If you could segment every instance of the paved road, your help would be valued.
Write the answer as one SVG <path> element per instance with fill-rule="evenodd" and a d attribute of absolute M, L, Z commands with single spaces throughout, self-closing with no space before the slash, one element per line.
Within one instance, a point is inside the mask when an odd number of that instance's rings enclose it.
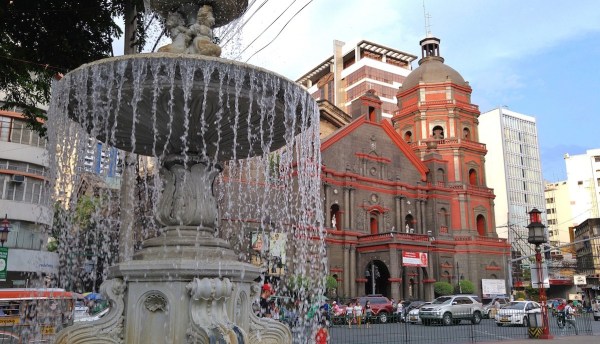
<path fill-rule="evenodd" d="M 485 343 L 501 341 L 508 343 L 523 343 L 532 341 L 528 338 L 527 327 L 498 327 L 493 320 L 485 319 L 478 325 L 471 325 L 466 322 L 455 326 L 429 326 L 393 323 L 372 325 L 368 330 L 364 324 L 359 328 L 353 325 L 350 329 L 346 326 L 336 326 L 330 329 L 331 343 L 335 344 L 392 343 L 432 343 L 470 343 L 474 342 Z M 578 337 L 590 339 L 592 334 L 600 334 L 600 322 L 593 321 L 593 318 L 577 319 L 580 335 L 576 337 L 578 341 L 569 342 L 569 344 L 582 343 L 590 343 L 585 341 L 581 341 Z M 568 343 L 564 338 L 575 338 L 575 333 L 573 329 L 559 329 L 556 325 L 554 318 L 550 318 L 550 331 L 556 337 L 557 343 Z M 543 343 L 550 343 L 548 340 Z"/>

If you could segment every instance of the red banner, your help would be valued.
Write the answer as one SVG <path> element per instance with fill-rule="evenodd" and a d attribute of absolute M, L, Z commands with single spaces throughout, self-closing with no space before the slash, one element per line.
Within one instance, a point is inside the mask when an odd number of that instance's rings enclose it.
<path fill-rule="evenodd" d="M 402 264 L 403 266 L 426 267 L 428 266 L 428 255 L 427 253 L 419 252 L 411 252 L 403 251 L 402 254 Z"/>

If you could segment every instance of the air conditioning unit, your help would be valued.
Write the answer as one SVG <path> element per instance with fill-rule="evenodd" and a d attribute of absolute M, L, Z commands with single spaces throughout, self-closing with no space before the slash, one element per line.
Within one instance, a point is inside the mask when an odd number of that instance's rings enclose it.
<path fill-rule="evenodd" d="M 11 180 L 11 182 L 17 183 L 21 183 L 25 181 L 25 176 L 21 175 L 12 175 Z"/>

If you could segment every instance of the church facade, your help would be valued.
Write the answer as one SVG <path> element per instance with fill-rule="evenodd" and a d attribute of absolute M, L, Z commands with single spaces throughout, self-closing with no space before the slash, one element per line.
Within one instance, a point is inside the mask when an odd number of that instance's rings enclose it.
<path fill-rule="evenodd" d="M 417 67 L 406 76 L 396 96 L 398 108 L 391 119 L 382 116 L 382 101 L 375 90 L 369 90 L 342 110 L 326 100 L 319 100 L 321 115 L 322 190 L 329 272 L 338 282 L 337 297 L 347 298 L 370 294 L 381 294 L 394 299 L 415 299 L 430 300 L 434 298 L 433 284 L 438 280 L 457 285 L 460 280 L 473 281 L 477 295 L 482 293 L 481 279 L 506 279 L 506 260 L 510 255 L 510 246 L 496 235 L 494 219 L 494 192 L 486 186 L 484 166 L 486 146 L 478 141 L 478 107 L 471 103 L 471 88 L 458 72 L 446 65 L 439 53 L 439 38 L 429 37 L 421 40 L 422 56 Z"/>

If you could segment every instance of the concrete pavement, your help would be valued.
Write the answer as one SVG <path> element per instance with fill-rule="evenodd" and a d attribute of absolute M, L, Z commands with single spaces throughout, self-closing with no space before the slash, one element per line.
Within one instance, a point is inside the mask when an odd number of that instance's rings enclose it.
<path fill-rule="evenodd" d="M 600 336 L 580 335 L 578 336 L 558 336 L 553 339 L 546 340 L 536 339 L 512 340 L 507 340 L 492 342 L 483 342 L 480 344 L 489 344 L 493 343 L 498 344 L 498 343 L 505 344 L 568 344 L 583 344 L 600 343 Z"/>

